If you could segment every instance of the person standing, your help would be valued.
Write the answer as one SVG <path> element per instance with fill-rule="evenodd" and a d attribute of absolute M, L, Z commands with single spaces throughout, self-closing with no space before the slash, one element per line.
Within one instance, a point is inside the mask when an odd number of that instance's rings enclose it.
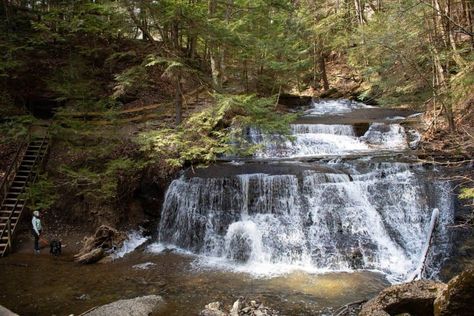
<path fill-rule="evenodd" d="M 40 252 L 39 241 L 41 234 L 42 228 L 39 211 L 35 211 L 33 212 L 32 225 L 32 229 L 33 235 L 35 239 L 34 246 L 35 254 L 39 254 Z"/>

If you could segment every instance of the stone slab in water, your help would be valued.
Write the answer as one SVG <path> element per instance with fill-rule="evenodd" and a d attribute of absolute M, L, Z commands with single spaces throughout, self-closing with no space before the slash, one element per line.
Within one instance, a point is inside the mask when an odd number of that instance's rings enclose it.
<path fill-rule="evenodd" d="M 147 316 L 156 311 L 163 305 L 164 301 L 160 296 L 154 295 L 138 297 L 131 299 L 127 299 L 116 301 L 112 303 L 104 305 L 94 309 L 91 311 L 82 315 L 89 316 L 107 316 L 111 315 L 118 316 Z"/>

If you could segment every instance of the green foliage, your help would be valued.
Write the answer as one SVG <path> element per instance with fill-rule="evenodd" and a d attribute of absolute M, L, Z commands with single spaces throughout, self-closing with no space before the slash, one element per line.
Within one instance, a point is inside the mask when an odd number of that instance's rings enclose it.
<path fill-rule="evenodd" d="M 474 82 L 474 61 L 472 61 L 466 65 L 465 68 L 460 70 L 458 74 L 457 74 L 451 78 L 451 84 L 450 97 L 452 104 L 458 104 L 465 100 L 469 100 L 470 94 L 471 96 L 473 92 Z M 469 56 L 471 56 L 474 60 L 474 52 L 471 52 Z"/>
<path fill-rule="evenodd" d="M 61 166 L 59 170 L 65 178 L 65 184 L 74 189 L 77 196 L 83 196 L 92 201 L 107 201 L 120 199 L 120 193 L 119 189 L 120 181 L 128 181 L 146 165 L 142 162 L 133 160 L 129 158 L 120 157 L 106 162 L 102 169 L 98 165 L 76 169 L 65 165 Z"/>
<path fill-rule="evenodd" d="M 459 197 L 462 199 L 474 199 L 474 188 L 462 188 Z"/>
<path fill-rule="evenodd" d="M 172 167 L 180 167 L 187 162 L 196 163 L 210 163 L 223 154 L 234 153 L 240 149 L 233 145 L 240 140 L 246 127 L 252 126 L 257 127 L 267 132 L 288 132 L 289 124 L 295 117 L 291 115 L 286 115 L 276 112 L 274 108 L 275 98 L 259 98 L 254 95 L 222 95 L 216 94 L 216 105 L 192 116 L 181 126 L 177 130 L 165 129 L 141 133 L 137 140 L 143 150 L 155 161 L 164 160 Z M 244 151 L 248 154 L 248 148 L 240 148 Z"/>
<path fill-rule="evenodd" d="M 33 210 L 46 210 L 52 207 L 59 197 L 58 189 L 52 180 L 47 177 L 47 175 L 42 175 L 37 181 L 28 188 L 25 194 L 29 201 L 28 203 L 29 207 Z"/>
<path fill-rule="evenodd" d="M 419 104 L 420 99 L 416 99 L 419 93 L 423 94 L 426 90 L 431 91 L 431 81 L 430 77 L 433 66 L 431 62 L 431 45 L 428 39 L 423 35 L 426 31 L 426 8 L 422 6 L 416 6 L 413 1 L 409 0 L 396 5 L 390 3 L 386 5 L 386 12 L 374 15 L 368 24 L 360 27 L 355 34 L 354 40 L 356 45 L 349 53 L 351 63 L 360 70 L 367 81 L 379 88 L 379 97 L 383 95 L 382 104 L 388 104 L 402 100 L 406 102 L 414 101 Z M 400 18 L 402 13 L 405 18 Z M 421 98 L 421 102 L 426 99 Z"/>
<path fill-rule="evenodd" d="M 147 82 L 143 80 L 146 78 L 146 72 L 145 68 L 141 65 L 137 65 L 126 69 L 119 74 L 115 75 L 115 79 L 116 83 L 114 87 L 114 92 L 112 96 L 113 98 L 117 98 L 123 96 L 128 93 L 136 93 L 138 90 L 147 86 Z"/>
<path fill-rule="evenodd" d="M 21 141 L 27 137 L 30 126 L 37 120 L 33 116 L 29 115 L 24 115 L 20 116 L 15 116 L 7 119 L 4 123 L 0 123 L 0 133 L 3 137 L 0 137 L 0 142 L 9 141 L 7 142 L 16 141 Z"/>

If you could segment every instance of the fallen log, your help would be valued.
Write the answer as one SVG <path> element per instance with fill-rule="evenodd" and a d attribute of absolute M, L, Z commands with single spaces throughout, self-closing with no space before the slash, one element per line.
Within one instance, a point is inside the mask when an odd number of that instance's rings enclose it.
<path fill-rule="evenodd" d="M 434 208 L 432 214 L 430 224 L 429 232 L 428 233 L 427 238 L 424 249 L 423 250 L 420 262 L 417 268 L 410 279 L 412 281 L 416 280 L 420 280 L 422 277 L 423 271 L 424 271 L 427 258 L 432 241 L 434 232 L 439 214 L 439 208 Z"/>
<path fill-rule="evenodd" d="M 91 251 L 87 253 L 79 255 L 74 255 L 74 260 L 79 263 L 85 264 L 89 264 L 97 262 L 105 256 L 105 251 L 101 248 L 96 248 Z"/>

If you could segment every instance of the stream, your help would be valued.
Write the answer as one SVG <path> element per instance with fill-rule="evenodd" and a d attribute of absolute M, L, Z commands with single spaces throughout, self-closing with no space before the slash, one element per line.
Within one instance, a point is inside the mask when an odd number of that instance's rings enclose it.
<path fill-rule="evenodd" d="M 369 298 L 388 285 L 409 280 L 419 264 L 428 232 L 433 209 L 438 208 L 440 212 L 423 276 L 430 279 L 437 279 L 443 264 L 451 255 L 452 234 L 447 231 L 454 220 L 455 203 L 450 183 L 443 179 L 443 169 L 421 164 L 414 160 L 420 136 L 416 129 L 418 112 L 373 108 L 361 103 L 344 100 L 327 100 L 313 103 L 291 127 L 291 135 L 268 135 L 250 127 L 246 132 L 247 142 L 259 148 L 252 158 L 226 157 L 209 167 L 185 171 L 169 185 L 162 208 L 157 238 L 107 265 L 78 266 L 67 257 L 54 258 L 18 253 L 1 260 L 0 278 L 3 291 L 0 295 L 0 303 L 23 315 L 64 315 L 83 312 L 92 307 L 119 299 L 148 294 L 161 294 L 167 303 L 158 315 L 197 315 L 207 303 L 219 300 L 229 305 L 240 296 L 259 298 L 267 305 L 281 311 L 283 315 L 331 315 L 334 310 L 349 302 Z M 21 279 L 21 288 L 14 282 Z"/>

